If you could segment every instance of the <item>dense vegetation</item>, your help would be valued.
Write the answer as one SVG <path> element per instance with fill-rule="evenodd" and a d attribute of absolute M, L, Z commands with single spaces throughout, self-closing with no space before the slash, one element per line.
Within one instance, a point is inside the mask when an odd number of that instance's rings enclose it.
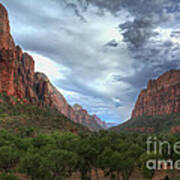
<path fill-rule="evenodd" d="M 39 133 L 35 135 L 33 131 L 29 131 L 25 130 L 15 134 L 10 133 L 5 130 L 0 130 L 0 171 L 2 172 L 1 179 L 14 180 L 19 179 L 15 175 L 17 172 L 25 175 L 33 180 L 59 180 L 68 179 L 75 172 L 80 172 L 82 180 L 91 180 L 91 170 L 94 170 L 98 179 L 100 169 L 104 172 L 104 176 L 107 176 L 111 179 L 115 179 L 119 180 L 122 175 L 123 180 L 128 180 L 133 170 L 138 169 L 145 179 L 151 179 L 154 174 L 155 170 L 148 170 L 145 165 L 148 158 L 162 158 L 160 155 L 147 154 L 146 149 L 146 145 L 147 135 L 139 135 L 133 134 L 129 135 L 120 133 L 102 131 L 97 133 L 79 133 L 79 135 L 75 135 L 69 132 L 45 134 Z M 180 139 L 178 136 L 159 136 L 160 140 L 165 140 L 173 143 Z M 164 152 L 163 157 L 165 159 L 170 159 L 176 160 L 179 158 L 173 153 L 167 156 Z M 162 151 L 166 152 L 166 148 Z"/>
<path fill-rule="evenodd" d="M 146 180 L 150 180 L 154 175 L 155 171 L 147 169 L 146 164 L 147 160 L 153 158 L 157 159 L 162 158 L 166 160 L 171 159 L 174 161 L 179 160 L 177 154 L 172 153 L 167 156 L 167 148 L 163 149 L 164 155 L 153 154 L 153 150 L 149 155 L 146 151 L 146 143 L 148 136 L 147 134 L 131 134 L 109 131 L 91 132 L 81 125 L 74 123 L 58 112 L 49 108 L 42 109 L 36 106 L 24 103 L 13 97 L 9 97 L 1 94 L 0 99 L 0 172 L 0 180 L 19 180 L 22 175 L 33 180 L 64 180 L 71 177 L 75 174 L 80 174 L 81 180 L 92 180 L 92 170 L 97 180 L 98 180 L 100 176 L 108 177 L 109 179 L 124 180 L 129 180 L 130 177 L 133 171 L 138 169 L 138 171 Z M 170 116 L 163 121 L 164 123 L 158 126 L 160 130 L 165 127 L 169 126 L 168 118 L 169 118 L 171 125 L 180 125 L 178 116 Z M 140 125 L 137 119 L 127 123 L 127 126 L 131 125 L 132 126 L 147 126 L 160 123 L 150 119 L 148 123 L 145 119 Z M 179 140 L 179 135 L 162 135 L 166 133 L 163 133 L 157 138 L 173 143 Z M 72 129 L 77 129 L 78 133 L 73 133 Z"/>
<path fill-rule="evenodd" d="M 155 133 L 160 133 L 158 132 L 165 133 L 170 132 L 171 128 L 173 127 L 180 126 L 180 113 L 173 113 L 175 114 L 165 115 L 147 116 L 138 117 L 138 118 L 131 119 L 128 121 L 116 127 L 113 127 L 112 130 L 121 131 L 126 131 L 127 128 L 153 128 Z"/>
<path fill-rule="evenodd" d="M 5 94 L 1 94 L 0 97 L 0 127 L 3 128 L 7 129 L 11 131 L 18 131 L 21 127 L 25 128 L 34 129 L 38 131 L 46 132 L 50 132 L 58 130 L 62 131 L 66 130 L 77 129 L 81 131 L 89 131 L 85 127 L 79 124 L 77 124 L 73 122 L 57 111 L 47 107 L 48 108 L 43 108 L 43 109 L 34 105 L 28 104 L 21 101 L 13 97 L 6 96 Z M 14 103 L 14 105 L 11 104 Z"/>

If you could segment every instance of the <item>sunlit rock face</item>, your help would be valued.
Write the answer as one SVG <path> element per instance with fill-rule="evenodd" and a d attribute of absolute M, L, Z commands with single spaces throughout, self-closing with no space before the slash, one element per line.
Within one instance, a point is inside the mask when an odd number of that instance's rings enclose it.
<path fill-rule="evenodd" d="M 103 128 L 101 120 L 89 115 L 87 111 L 85 110 L 79 105 L 79 109 L 71 107 L 61 93 L 54 87 L 45 74 L 37 72 L 35 72 L 35 64 L 33 58 L 28 54 L 23 52 L 19 46 L 15 46 L 13 39 L 10 33 L 10 29 L 8 17 L 8 13 L 1 3 L 0 6 L 0 93 L 6 93 L 7 95 L 16 97 L 22 100 L 27 103 L 35 104 L 42 107 L 48 106 L 57 110 L 73 121 L 79 123 L 83 124 L 93 130 L 97 130 Z"/>
<path fill-rule="evenodd" d="M 159 115 L 175 113 L 179 113 L 180 111 L 180 70 L 170 70 L 159 77 L 158 79 L 154 80 L 150 80 L 148 84 L 147 89 L 141 91 L 132 114 L 132 118 L 141 117 L 139 116 L 148 115 Z"/>
<path fill-rule="evenodd" d="M 0 16 L 0 49 L 14 49 L 15 47 L 13 39 L 11 36 L 10 31 L 9 21 L 8 18 L 8 14 L 6 10 L 3 6 L 4 5 L 0 4 L 0 13 L 1 11 Z"/>

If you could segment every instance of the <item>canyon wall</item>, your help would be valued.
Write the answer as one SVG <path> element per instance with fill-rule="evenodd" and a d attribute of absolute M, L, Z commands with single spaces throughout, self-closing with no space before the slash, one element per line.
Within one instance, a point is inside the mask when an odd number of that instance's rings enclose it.
<path fill-rule="evenodd" d="M 24 102 L 34 104 L 42 107 L 46 107 L 46 106 L 57 109 L 61 113 L 76 123 L 80 123 L 88 127 L 93 130 L 101 129 L 102 128 L 106 128 L 106 124 L 100 120 L 97 116 L 93 116 L 89 115 L 87 111 L 82 108 L 79 110 L 76 109 L 76 107 L 71 107 L 61 93 L 54 87 L 45 74 L 34 71 L 34 65 L 35 63 L 32 57 L 28 54 L 23 52 L 19 46 L 16 46 L 10 32 L 9 20 L 8 19 L 8 14 L 6 10 L 2 4 L 0 4 L 0 93 L 5 93 L 9 96 L 13 96 L 23 101 Z"/>
<path fill-rule="evenodd" d="M 180 113 L 180 70 L 170 70 L 159 77 L 158 79 L 154 80 L 150 80 L 148 84 L 147 89 L 142 90 L 139 96 L 134 109 L 132 113 L 132 118 L 140 117 L 145 115 L 148 116 L 161 115 L 175 113 Z"/>

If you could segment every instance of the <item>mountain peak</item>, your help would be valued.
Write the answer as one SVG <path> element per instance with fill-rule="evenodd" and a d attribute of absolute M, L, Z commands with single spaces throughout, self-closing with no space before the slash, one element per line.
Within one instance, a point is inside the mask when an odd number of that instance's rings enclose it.
<path fill-rule="evenodd" d="M 132 114 L 132 118 L 134 118 L 146 115 L 151 116 L 155 115 L 159 115 L 175 113 L 179 113 L 180 111 L 180 98 L 179 100 L 180 94 L 180 70 L 171 70 L 167 72 L 166 72 L 158 78 L 155 80 L 150 80 L 148 84 L 147 89 L 142 90 L 139 96 Z"/>
<path fill-rule="evenodd" d="M 14 49 L 15 47 L 13 39 L 10 33 L 10 27 L 8 17 L 8 13 L 5 7 L 0 3 L 0 49 Z"/>
<path fill-rule="evenodd" d="M 150 80 L 147 87 L 149 89 L 157 88 L 157 87 L 161 86 L 165 87 L 166 86 L 171 86 L 171 85 L 176 83 L 179 82 L 180 78 L 180 70 L 177 70 L 174 69 L 170 70 L 161 75 L 160 77 L 155 80 Z"/>
<path fill-rule="evenodd" d="M 83 110 L 83 107 L 82 106 L 78 104 L 74 104 L 73 107 L 73 108 L 75 111 L 79 111 Z"/>

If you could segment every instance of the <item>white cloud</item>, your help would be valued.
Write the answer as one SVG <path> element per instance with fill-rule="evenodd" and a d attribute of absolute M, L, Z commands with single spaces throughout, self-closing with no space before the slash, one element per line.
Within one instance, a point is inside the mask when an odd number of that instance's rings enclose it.
<path fill-rule="evenodd" d="M 52 81 L 59 80 L 63 80 L 65 79 L 65 75 L 70 73 L 70 70 L 66 67 L 62 65 L 56 63 L 50 59 L 41 55 L 31 52 L 28 53 L 31 54 L 35 61 L 35 71 L 38 72 L 42 72 L 46 74 Z"/>

